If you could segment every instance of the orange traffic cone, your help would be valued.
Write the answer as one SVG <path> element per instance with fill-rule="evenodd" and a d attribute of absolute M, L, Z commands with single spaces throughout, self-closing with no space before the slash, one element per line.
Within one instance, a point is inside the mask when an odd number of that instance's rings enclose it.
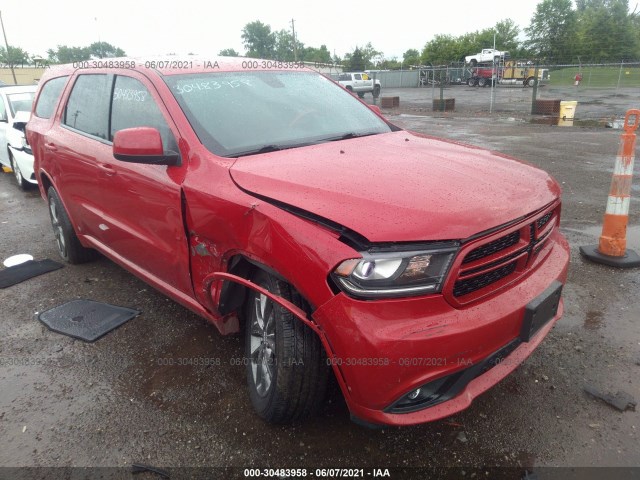
<path fill-rule="evenodd" d="M 640 266 L 640 256 L 634 251 L 626 248 L 626 236 L 634 160 L 636 137 L 635 130 L 637 130 L 640 122 L 640 110 L 632 109 L 626 113 L 624 125 L 624 132 L 621 136 L 621 143 L 619 153 L 616 159 L 612 181 L 603 223 L 602 233 L 598 245 L 591 245 L 580 247 L 581 254 L 589 260 L 611 266 L 627 268 Z"/>

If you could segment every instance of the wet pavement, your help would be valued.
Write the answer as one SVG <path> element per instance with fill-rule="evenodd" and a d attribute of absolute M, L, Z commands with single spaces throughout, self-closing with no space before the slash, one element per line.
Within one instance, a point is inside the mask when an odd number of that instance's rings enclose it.
<path fill-rule="evenodd" d="M 632 108 L 640 108 L 640 96 L 637 88 L 614 88 L 560 87 L 547 84 L 537 89 L 536 100 L 577 101 L 574 113 L 576 124 L 593 125 L 604 125 L 608 123 L 620 127 L 620 123 L 624 118 L 626 111 Z M 546 117 L 538 115 L 530 117 L 534 92 L 532 88 L 513 85 L 502 85 L 495 87 L 492 94 L 491 88 L 469 87 L 465 85 L 453 85 L 443 88 L 442 96 L 455 100 L 454 115 L 477 116 L 485 116 L 490 113 L 500 116 L 511 116 L 521 119 L 531 120 L 544 123 Z M 432 100 L 440 98 L 440 87 L 425 86 L 419 88 L 387 89 L 383 88 L 381 96 L 399 96 L 399 108 L 387 110 L 387 112 L 424 115 L 434 115 Z M 365 100 L 372 104 L 372 97 L 365 94 Z"/>
<path fill-rule="evenodd" d="M 415 427 L 368 430 L 353 424 L 337 390 L 330 394 L 322 414 L 300 426 L 268 426 L 253 414 L 245 388 L 242 340 L 238 336 L 222 337 L 213 327 L 103 257 L 89 264 L 66 267 L 0 291 L 0 466 L 128 466 L 136 462 L 163 467 L 319 468 L 462 467 L 453 478 L 489 478 L 484 473 L 488 467 L 515 467 L 512 478 L 521 478 L 521 471 L 548 466 L 640 466 L 640 411 L 620 412 L 584 393 L 586 384 L 611 393 L 623 390 L 640 399 L 640 269 L 618 270 L 586 262 L 579 255 L 577 246 L 596 243 L 621 132 L 602 128 L 567 128 L 529 123 L 527 118 L 505 114 L 492 117 L 445 113 L 422 116 L 408 110 L 387 112 L 391 120 L 407 128 L 480 146 L 523 159 L 550 172 L 563 186 L 562 228 L 572 247 L 570 274 L 565 290 L 565 315 L 530 359 L 501 383 L 477 399 L 469 409 L 448 419 Z M 29 253 L 37 259 L 58 259 L 45 206 L 37 191 L 19 192 L 10 173 L 0 175 L 0 260 L 19 253 Z M 37 313 L 79 297 L 142 310 L 142 314 L 91 345 L 51 332 L 35 318 Z M 636 165 L 630 221 L 629 247 L 640 251 L 640 174 Z M 136 478 L 159 478 L 146 473 Z M 416 88 L 402 96 L 420 93 Z M 610 114 L 619 115 L 617 105 Z"/>

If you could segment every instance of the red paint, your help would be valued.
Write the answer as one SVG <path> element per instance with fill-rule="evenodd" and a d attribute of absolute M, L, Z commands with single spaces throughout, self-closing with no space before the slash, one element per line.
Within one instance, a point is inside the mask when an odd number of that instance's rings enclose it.
<path fill-rule="evenodd" d="M 147 127 L 138 127 L 119 131 L 115 133 L 113 143 L 113 155 L 163 155 L 163 150 L 162 140 L 159 133 L 156 129 Z"/>
<path fill-rule="evenodd" d="M 211 321 L 225 334 L 238 330 L 233 314 L 222 315 L 218 310 L 222 280 L 233 281 L 261 291 L 257 286 L 228 272 L 230 260 L 238 254 L 279 274 L 294 286 L 314 309 L 310 318 L 283 299 L 274 299 L 312 327 L 322 340 L 352 414 L 371 423 L 406 425 L 438 419 L 467 407 L 472 399 L 502 379 L 532 352 L 562 313 L 540 330 L 531 342 L 522 344 L 504 363 L 472 381 L 459 396 L 435 407 L 408 414 L 389 414 L 382 411 L 404 394 L 429 381 L 461 369 L 460 360 L 478 362 L 518 336 L 525 306 L 555 280 L 566 281 L 568 245 L 558 229 L 560 187 L 547 173 L 497 153 L 405 131 L 339 141 L 232 159 L 215 156 L 203 147 L 159 72 L 139 66 L 125 71 L 91 70 L 135 77 L 149 90 L 177 142 L 181 162 L 179 166 L 147 165 L 115 160 L 114 150 L 124 154 L 159 155 L 157 130 L 146 128 L 124 133 L 115 142 L 95 141 L 59 124 L 77 72 L 69 66 L 49 69 L 39 84 L 59 74 L 71 75 L 52 118 L 31 117 L 27 134 L 35 155 L 35 166 L 43 198 L 49 184 L 57 189 L 81 242 L 98 250 L 167 295 Z M 406 298 L 362 301 L 337 292 L 330 284 L 329 275 L 343 260 L 361 257 L 334 229 L 283 210 L 279 202 L 343 226 L 374 243 L 456 240 L 464 242 L 452 265 L 442 293 Z M 538 253 L 519 263 L 516 271 L 496 284 L 468 296 L 454 297 L 455 276 L 474 276 L 472 267 L 491 263 L 493 256 L 465 268 L 462 258 L 476 247 L 517 229 L 527 233 L 527 225 L 554 208 L 553 221 L 534 235 L 548 238 Z M 399 364 L 401 358 L 446 358 L 447 363 L 408 368 Z M 347 366 L 344 359 L 388 359 L 389 365 Z M 219 70 L 242 70 L 240 60 L 220 59 Z M 195 67 L 189 71 L 159 69 L 163 75 L 204 71 Z M 495 232 L 477 236 L 500 226 Z"/>

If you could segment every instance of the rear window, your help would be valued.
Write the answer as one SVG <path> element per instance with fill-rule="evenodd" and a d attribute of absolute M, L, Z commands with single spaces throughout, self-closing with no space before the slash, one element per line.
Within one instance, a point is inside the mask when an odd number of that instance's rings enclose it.
<path fill-rule="evenodd" d="M 22 93 L 18 93 L 6 95 L 9 101 L 9 105 L 13 116 L 19 111 L 23 111 L 30 112 L 32 105 L 34 97 L 34 92 L 24 92 Z"/>
<path fill-rule="evenodd" d="M 65 125 L 79 131 L 107 140 L 109 136 L 108 126 L 109 122 L 109 95 L 111 84 L 109 77 L 105 74 L 87 74 L 78 76 L 68 100 L 63 121 Z"/>
<path fill-rule="evenodd" d="M 54 78 L 46 82 L 42 87 L 35 110 L 35 115 L 38 117 L 47 119 L 51 117 L 55 109 L 57 102 L 69 76 L 63 76 L 61 77 Z"/>

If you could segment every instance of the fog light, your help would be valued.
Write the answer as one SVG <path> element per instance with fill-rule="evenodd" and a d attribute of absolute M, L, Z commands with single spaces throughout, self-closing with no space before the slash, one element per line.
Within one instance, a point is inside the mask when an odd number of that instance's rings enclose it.
<path fill-rule="evenodd" d="M 419 388 L 417 389 L 409 394 L 408 393 L 408 398 L 411 400 L 415 400 L 419 395 L 421 391 L 421 389 Z"/>

